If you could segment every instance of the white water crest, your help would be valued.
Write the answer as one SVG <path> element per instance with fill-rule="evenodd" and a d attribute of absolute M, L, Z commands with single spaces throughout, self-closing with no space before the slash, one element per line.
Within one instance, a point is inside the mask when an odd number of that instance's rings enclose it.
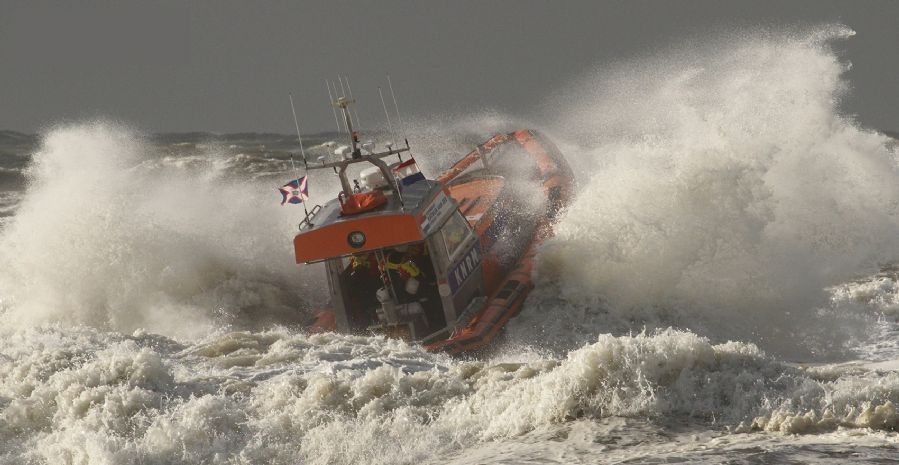
<path fill-rule="evenodd" d="M 586 76 L 548 101 L 545 128 L 575 165 L 581 189 L 538 256 L 538 285 L 498 347 L 480 358 L 454 359 L 402 341 L 358 335 L 304 334 L 297 323 L 322 303 L 322 269 L 294 265 L 291 241 L 300 210 L 278 205 L 277 183 L 266 176 L 280 164 L 210 148 L 186 156 L 170 154 L 132 129 L 106 122 L 62 126 L 46 133 L 28 171 L 29 185 L 0 235 L 0 464 L 311 464 L 720 462 L 742 457 L 752 464 L 780 461 L 884 463 L 899 446 L 899 334 L 897 273 L 876 270 L 899 252 L 899 176 L 894 145 L 839 112 L 847 66 L 829 45 L 852 34 L 843 27 L 825 27 L 802 34 L 751 34 L 608 67 Z M 464 119 L 440 143 L 417 152 L 430 175 L 469 148 L 457 147 L 481 126 Z M 312 193 L 324 199 L 334 179 L 312 179 Z M 421 122 L 414 130 L 435 139 L 441 130 Z M 503 118 L 487 112 L 490 129 L 504 125 Z"/>
<path fill-rule="evenodd" d="M 297 216 L 278 209 L 276 187 L 222 177 L 220 165 L 171 162 L 135 131 L 116 125 L 102 122 L 57 128 L 46 135 L 28 170 L 29 186 L 15 216 L 0 235 L 0 259 L 5 265 L 0 274 L 0 296 L 6 309 L 5 324 L 81 323 L 128 332 L 141 328 L 171 335 L 204 334 L 250 310 L 263 309 L 254 318 L 289 318 L 297 313 L 303 282 L 288 250 Z"/>
<path fill-rule="evenodd" d="M 329 334 L 309 336 L 282 330 L 231 333 L 206 338 L 189 347 L 153 334 L 115 335 L 82 328 L 19 331 L 2 341 L 3 442 L 26 444 L 25 450 L 6 449 L 7 458 L 52 463 L 386 463 L 419 463 L 453 455 L 461 448 L 541 430 L 558 429 L 571 420 L 628 417 L 664 422 L 677 417 L 730 426 L 736 432 L 767 431 L 797 433 L 828 432 L 842 427 L 892 430 L 899 427 L 899 374 L 854 369 L 815 370 L 790 367 L 768 358 L 752 345 L 740 343 L 712 344 L 694 334 L 669 330 L 657 334 L 619 337 L 605 336 L 559 360 L 537 360 L 525 363 L 451 360 L 396 341 Z"/>
<path fill-rule="evenodd" d="M 852 318 L 820 312 L 828 304 L 826 287 L 876 271 L 879 265 L 895 260 L 899 250 L 899 170 L 887 137 L 861 127 L 837 109 L 848 86 L 842 76 L 848 66 L 831 51 L 830 42 L 854 34 L 843 27 L 830 27 L 804 35 L 750 35 L 624 64 L 578 82 L 569 93 L 554 100 L 569 114 L 555 127 L 577 146 L 568 148 L 583 175 L 583 189 L 540 254 L 540 276 L 549 297 L 559 295 L 578 312 L 601 307 L 605 313 L 588 332 L 625 320 L 620 326 L 631 328 L 639 321 L 651 327 L 673 325 L 695 329 L 718 340 L 733 338 L 756 341 L 768 350 L 795 356 L 799 351 L 820 356 L 836 352 L 857 327 Z M 558 322 L 550 310 L 543 313 Z"/>

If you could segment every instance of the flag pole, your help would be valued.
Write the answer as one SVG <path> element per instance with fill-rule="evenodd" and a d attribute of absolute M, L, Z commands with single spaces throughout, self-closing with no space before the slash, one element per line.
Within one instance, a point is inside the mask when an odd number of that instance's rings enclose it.
<path fill-rule="evenodd" d="M 303 157 L 303 162 L 306 169 L 306 176 L 308 176 L 308 166 L 305 154 L 300 130 L 298 125 L 298 121 L 295 110 L 294 103 L 292 97 L 292 93 L 289 93 L 289 99 L 294 120 L 302 157 Z M 297 189 L 300 190 L 302 204 L 307 218 L 308 218 L 309 214 L 306 204 L 306 198 L 304 198 L 300 184 L 299 174 L 294 160 L 293 153 L 289 151 L 292 168 L 296 177 Z M 306 181 L 308 186 L 308 178 Z"/>

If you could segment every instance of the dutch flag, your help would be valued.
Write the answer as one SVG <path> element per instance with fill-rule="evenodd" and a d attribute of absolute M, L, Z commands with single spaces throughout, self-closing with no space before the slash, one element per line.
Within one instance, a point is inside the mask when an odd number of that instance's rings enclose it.
<path fill-rule="evenodd" d="M 420 172 L 414 159 L 411 156 L 410 159 L 393 167 L 393 170 L 397 178 L 400 179 L 403 186 L 407 186 L 425 179 L 425 176 Z"/>

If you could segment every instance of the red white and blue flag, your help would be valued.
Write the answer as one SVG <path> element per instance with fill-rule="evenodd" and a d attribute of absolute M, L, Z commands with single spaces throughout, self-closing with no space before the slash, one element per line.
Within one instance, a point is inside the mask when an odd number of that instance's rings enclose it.
<path fill-rule="evenodd" d="M 284 205 L 285 203 L 296 204 L 302 203 L 309 198 L 308 192 L 307 177 L 303 176 L 288 183 L 278 189 L 282 195 L 282 200 L 281 205 Z"/>
<path fill-rule="evenodd" d="M 403 186 L 407 186 L 425 179 L 425 177 L 420 171 L 413 157 L 408 158 L 410 159 L 393 167 L 393 170 L 397 178 L 400 179 Z"/>

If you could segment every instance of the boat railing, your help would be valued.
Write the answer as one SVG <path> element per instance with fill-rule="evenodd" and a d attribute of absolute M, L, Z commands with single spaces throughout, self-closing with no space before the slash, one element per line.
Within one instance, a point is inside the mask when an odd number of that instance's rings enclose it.
<path fill-rule="evenodd" d="M 312 222 L 312 221 L 317 213 L 322 209 L 321 205 L 316 204 L 307 214 L 303 220 L 299 224 L 299 230 L 308 229 L 315 225 Z"/>
<path fill-rule="evenodd" d="M 447 183 L 458 177 L 471 167 L 477 161 L 482 161 L 484 169 L 490 169 L 490 161 L 493 157 L 492 153 L 498 145 L 510 139 L 509 134 L 502 133 L 497 134 L 485 143 L 479 145 L 438 177 L 437 181 L 443 184 Z"/>

